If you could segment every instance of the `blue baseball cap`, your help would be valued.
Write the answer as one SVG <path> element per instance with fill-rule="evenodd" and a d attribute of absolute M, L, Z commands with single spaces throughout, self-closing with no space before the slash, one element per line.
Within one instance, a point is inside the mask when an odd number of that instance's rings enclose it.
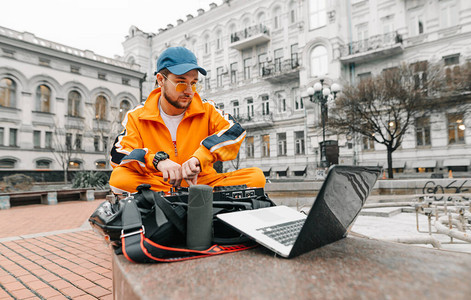
<path fill-rule="evenodd" d="M 196 69 L 202 74 L 206 76 L 207 73 L 205 69 L 197 65 L 197 59 L 195 55 L 189 49 L 182 47 L 170 47 L 162 52 L 157 61 L 157 70 L 155 74 L 166 68 L 172 73 L 176 75 L 181 75 L 186 73 L 191 70 Z"/>

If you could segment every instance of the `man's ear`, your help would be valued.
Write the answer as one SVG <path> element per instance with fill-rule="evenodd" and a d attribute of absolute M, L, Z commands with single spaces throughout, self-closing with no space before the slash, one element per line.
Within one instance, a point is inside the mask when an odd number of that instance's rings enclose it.
<path fill-rule="evenodd" d="M 163 83 L 164 78 L 162 74 L 158 73 L 156 75 L 156 85 L 157 83 L 160 87 L 164 84 Z"/>

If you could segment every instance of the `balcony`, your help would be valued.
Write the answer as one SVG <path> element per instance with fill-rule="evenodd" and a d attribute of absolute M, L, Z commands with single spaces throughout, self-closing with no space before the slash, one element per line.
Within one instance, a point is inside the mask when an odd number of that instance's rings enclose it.
<path fill-rule="evenodd" d="M 251 48 L 254 46 L 266 43 L 270 40 L 269 31 L 267 27 L 261 24 L 256 26 L 250 26 L 240 31 L 231 34 L 231 42 L 230 47 L 241 51 L 245 49 Z"/>
<path fill-rule="evenodd" d="M 241 124 L 244 129 L 261 128 L 273 126 L 273 118 L 272 113 L 264 114 L 260 113 L 256 113 L 252 116 L 247 114 L 239 115 L 235 117 L 237 121 Z"/>
<path fill-rule="evenodd" d="M 271 63 L 267 63 L 263 66 L 261 71 L 262 75 L 262 78 L 270 82 L 271 83 L 276 84 L 288 81 L 299 80 L 300 63 L 298 59 L 288 59 L 283 61 L 275 59 L 275 62 Z"/>
<path fill-rule="evenodd" d="M 66 115 L 65 118 L 65 128 L 68 129 L 74 129 L 81 130 L 81 131 L 85 129 L 85 119 L 82 117 L 74 116 L 70 115 Z"/>
<path fill-rule="evenodd" d="M 340 61 L 343 63 L 360 63 L 377 59 L 397 54 L 402 53 L 404 49 L 401 35 L 395 32 L 391 32 L 383 35 L 372 36 L 371 38 L 354 42 L 340 47 Z"/>

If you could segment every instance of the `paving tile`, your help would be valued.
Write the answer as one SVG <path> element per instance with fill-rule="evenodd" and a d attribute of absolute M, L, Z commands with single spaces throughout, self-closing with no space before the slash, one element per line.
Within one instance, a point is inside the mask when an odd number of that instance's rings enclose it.
<path fill-rule="evenodd" d="M 35 297 L 35 294 L 31 291 L 27 289 L 19 289 L 21 290 L 16 290 L 11 292 L 13 296 L 17 299 L 25 299 L 33 297 Z"/>
<path fill-rule="evenodd" d="M 58 296 L 62 295 L 60 292 L 50 287 L 45 287 L 47 288 L 42 288 L 35 291 L 43 297 L 47 299 L 54 296 Z"/>
<path fill-rule="evenodd" d="M 89 289 L 88 287 L 87 292 L 94 296 L 98 298 L 106 295 L 109 294 L 109 290 L 98 286 L 90 288 Z"/>
<path fill-rule="evenodd" d="M 85 291 L 74 286 L 72 286 L 67 288 L 61 289 L 61 292 L 70 297 L 72 297 L 72 299 L 74 299 L 79 296 L 87 294 Z"/>

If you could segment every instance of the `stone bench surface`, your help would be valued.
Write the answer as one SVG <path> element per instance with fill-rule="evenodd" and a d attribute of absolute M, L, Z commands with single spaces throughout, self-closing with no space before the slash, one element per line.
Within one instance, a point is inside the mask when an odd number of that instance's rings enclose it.
<path fill-rule="evenodd" d="M 471 278 L 471 254 L 441 251 L 432 249 L 355 237 L 348 237 L 336 242 L 291 259 L 278 258 L 270 251 L 262 247 L 235 253 L 175 263 L 137 264 L 129 262 L 121 255 L 117 256 L 113 252 L 113 292 L 115 299 L 207 299 L 211 298 L 240 299 L 414 299 L 466 299 L 471 293 L 471 286 L 466 278 Z"/>

